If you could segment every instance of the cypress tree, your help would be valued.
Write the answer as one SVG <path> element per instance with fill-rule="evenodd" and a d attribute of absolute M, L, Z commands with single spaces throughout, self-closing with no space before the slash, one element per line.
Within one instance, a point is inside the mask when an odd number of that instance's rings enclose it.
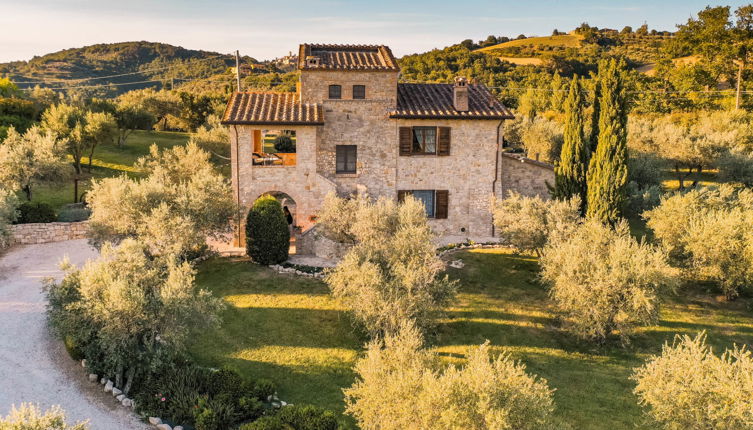
<path fill-rule="evenodd" d="M 613 59 L 601 64 L 599 75 L 599 112 L 597 148 L 590 161 L 587 177 L 587 216 L 613 224 L 618 220 L 626 196 L 627 170 L 627 121 L 624 85 L 617 62 Z"/>
<path fill-rule="evenodd" d="M 590 120 L 589 148 L 591 154 L 595 153 L 598 141 L 599 129 L 600 105 L 599 107 L 601 93 L 600 82 L 600 77 L 597 73 L 596 75 L 592 75 L 593 89 L 592 108 Z M 601 61 L 599 65 L 599 70 L 606 64 L 605 61 Z"/>
<path fill-rule="evenodd" d="M 589 142 L 584 129 L 585 116 L 583 108 L 582 86 L 576 74 L 572 79 L 564 106 L 565 112 L 564 143 L 562 147 L 560 161 L 555 168 L 555 185 L 552 197 L 563 200 L 577 196 L 581 197 L 581 213 L 585 212 L 587 193 L 587 173 L 590 153 Z"/>

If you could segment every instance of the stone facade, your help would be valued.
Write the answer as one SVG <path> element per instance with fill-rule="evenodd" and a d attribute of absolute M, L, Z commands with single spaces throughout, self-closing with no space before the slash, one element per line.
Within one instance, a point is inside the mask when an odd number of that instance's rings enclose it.
<path fill-rule="evenodd" d="M 89 228 L 88 221 L 80 222 L 69 222 L 35 223 L 10 225 L 10 244 L 13 245 L 17 244 L 21 245 L 26 244 L 37 244 L 87 238 Z"/>
<path fill-rule="evenodd" d="M 499 117 L 484 118 L 483 113 L 471 118 L 461 118 L 446 111 L 428 115 L 434 119 L 408 119 L 403 116 L 391 115 L 398 105 L 398 72 L 393 70 L 312 70 L 302 69 L 297 96 L 301 106 L 321 106 L 322 121 L 318 124 L 290 125 L 228 122 L 232 147 L 232 178 L 237 201 L 248 208 L 263 193 L 284 193 L 295 201 L 294 224 L 302 228 L 303 234 L 297 244 L 298 253 L 334 253 L 330 246 L 316 246 L 313 236 L 305 234 L 315 223 L 316 215 L 325 196 L 332 191 L 340 195 L 366 194 L 373 197 L 397 198 L 400 190 L 447 190 L 447 218 L 430 219 L 429 223 L 436 233 L 447 236 L 489 237 L 493 232 L 489 203 L 492 195 L 503 196 L 509 188 L 527 194 L 548 195 L 545 183 L 554 173 L 543 165 L 510 160 L 499 154 L 499 138 L 502 134 L 503 119 Z M 295 165 L 253 165 L 253 141 L 264 129 L 278 129 L 295 130 L 297 142 Z M 400 127 L 450 127 L 450 155 L 400 155 Z M 336 149 L 338 145 L 355 145 L 357 149 L 356 173 L 336 173 Z M 364 85 L 366 89 L 365 99 L 353 99 L 353 85 Z M 341 85 L 341 99 L 329 99 L 329 85 Z M 484 98 L 473 105 L 479 110 L 491 105 Z"/>
<path fill-rule="evenodd" d="M 546 199 L 550 197 L 549 189 L 546 184 L 553 186 L 555 177 L 553 167 L 547 164 L 523 157 L 511 154 L 502 153 L 500 157 L 500 171 L 501 175 L 500 179 L 499 196 L 504 197 L 511 191 L 515 191 L 525 196 L 539 196 Z"/>

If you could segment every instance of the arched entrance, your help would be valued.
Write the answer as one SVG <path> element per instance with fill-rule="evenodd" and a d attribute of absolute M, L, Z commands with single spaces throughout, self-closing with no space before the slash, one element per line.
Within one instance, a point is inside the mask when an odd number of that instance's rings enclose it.
<path fill-rule="evenodd" d="M 287 218 L 288 218 L 290 233 L 290 247 L 289 254 L 296 254 L 296 239 L 300 232 L 297 222 L 297 205 L 294 199 L 286 193 L 279 191 L 269 191 L 261 194 L 259 197 L 266 196 L 270 196 L 279 201 Z M 289 211 L 289 217 L 287 216 Z"/>

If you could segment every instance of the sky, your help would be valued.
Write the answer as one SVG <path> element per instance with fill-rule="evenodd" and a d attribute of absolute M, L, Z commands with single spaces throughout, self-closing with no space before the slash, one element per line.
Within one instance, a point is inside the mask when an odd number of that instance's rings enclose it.
<path fill-rule="evenodd" d="M 553 30 L 570 31 L 584 21 L 594 26 L 620 29 L 627 25 L 637 28 L 645 22 L 652 28 L 671 31 L 709 4 L 709 0 L 640 0 L 628 1 L 606 0 L 516 0 L 512 1 L 466 0 L 426 0 L 410 1 L 386 0 L 356 1 L 318 0 L 257 1 L 253 0 L 198 1 L 194 0 L 104 0 L 94 1 L 72 0 L 0 0 L 0 62 L 29 59 L 63 49 L 101 43 L 143 40 L 173 44 L 187 48 L 229 53 L 236 50 L 260 60 L 276 58 L 296 50 L 299 43 L 387 44 L 397 56 L 440 48 L 468 39 L 481 40 L 488 36 L 549 35 Z M 735 7 L 750 2 L 728 0 L 721 4 Z"/>

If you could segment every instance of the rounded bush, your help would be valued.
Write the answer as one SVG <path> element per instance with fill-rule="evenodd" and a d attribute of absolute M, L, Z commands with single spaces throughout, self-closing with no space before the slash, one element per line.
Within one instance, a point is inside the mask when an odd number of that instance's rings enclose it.
<path fill-rule="evenodd" d="M 246 229 L 246 246 L 247 254 L 254 262 L 264 265 L 278 264 L 288 260 L 290 233 L 287 222 L 280 203 L 273 196 L 261 196 L 254 204 L 247 216 Z"/>
<path fill-rule="evenodd" d="M 48 203 L 35 203 L 25 202 L 18 207 L 18 211 L 19 215 L 17 221 L 18 224 L 29 223 L 47 223 L 56 221 L 57 217 L 53 208 Z"/>
<path fill-rule="evenodd" d="M 276 137 L 274 141 L 274 146 L 277 151 L 281 153 L 294 153 L 296 150 L 296 146 L 291 137 L 283 134 Z"/>

